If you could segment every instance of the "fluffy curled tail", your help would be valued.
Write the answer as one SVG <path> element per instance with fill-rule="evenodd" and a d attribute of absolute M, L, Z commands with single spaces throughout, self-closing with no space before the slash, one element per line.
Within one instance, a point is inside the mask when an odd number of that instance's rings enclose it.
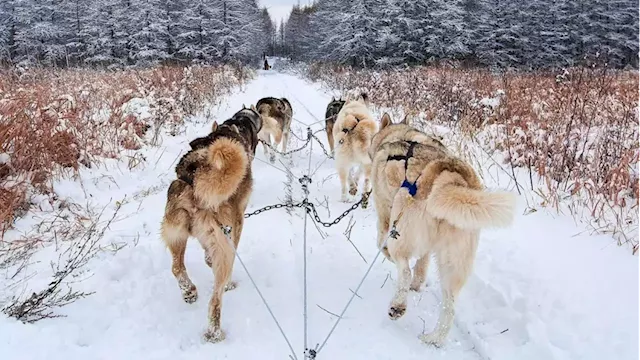
<path fill-rule="evenodd" d="M 491 227 L 507 227 L 512 223 L 515 212 L 516 199 L 513 193 L 501 191 L 488 191 L 471 188 L 462 184 L 454 179 L 450 173 L 442 173 L 435 180 L 431 191 L 427 198 L 427 211 L 437 218 L 442 219 L 461 229 L 479 229 Z"/>
<path fill-rule="evenodd" d="M 249 161 L 247 154 L 243 145 L 234 140 L 226 138 L 220 138 L 208 147 L 206 155 L 206 160 L 207 166 L 197 172 L 194 181 L 194 194 L 200 205 L 206 208 L 216 209 L 221 203 L 229 199 L 237 190 L 246 174 Z"/>

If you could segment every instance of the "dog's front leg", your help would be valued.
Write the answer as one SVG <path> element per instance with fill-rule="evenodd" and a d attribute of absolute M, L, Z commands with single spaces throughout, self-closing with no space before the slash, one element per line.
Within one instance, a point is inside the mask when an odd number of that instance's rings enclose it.
<path fill-rule="evenodd" d="M 389 213 L 383 209 L 377 208 L 378 218 L 378 224 L 377 222 L 378 230 L 377 246 L 383 254 L 389 261 L 393 262 L 389 254 L 387 244 L 383 248 L 384 241 L 388 238 L 389 226 Z"/>
<path fill-rule="evenodd" d="M 259 134 L 259 138 L 263 143 L 263 147 L 265 156 L 271 163 L 275 163 L 275 153 L 273 152 L 271 141 L 271 135 L 268 131 L 264 131 L 260 133 Z"/>
<path fill-rule="evenodd" d="M 346 164 L 338 164 L 338 174 L 340 179 L 341 185 L 341 197 L 340 201 L 343 202 L 348 202 L 349 200 L 347 195 L 348 187 L 349 168 Z"/>
<path fill-rule="evenodd" d="M 361 176 L 362 176 L 362 166 L 359 166 L 358 168 L 351 172 L 350 171 L 349 178 L 349 194 L 353 196 L 355 196 L 357 193 L 358 184 Z"/>
<path fill-rule="evenodd" d="M 421 287 L 426 281 L 426 276 L 430 260 L 430 253 L 427 253 L 416 261 L 413 270 L 413 279 L 410 288 L 410 290 L 418 292 L 420 291 Z"/>

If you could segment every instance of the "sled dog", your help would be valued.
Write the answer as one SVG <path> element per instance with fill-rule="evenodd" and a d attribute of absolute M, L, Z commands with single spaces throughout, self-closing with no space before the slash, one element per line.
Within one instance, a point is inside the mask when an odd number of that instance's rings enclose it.
<path fill-rule="evenodd" d="M 262 118 L 263 126 L 258 136 L 263 143 L 265 156 L 268 157 L 271 163 L 275 163 L 275 152 L 269 147 L 271 146 L 275 148 L 282 143 L 282 152 L 286 152 L 288 143 L 292 117 L 292 108 L 290 102 L 285 98 L 279 98 L 267 97 L 259 100 L 256 105 L 255 108 Z M 274 137 L 274 143 L 271 142 L 271 137 Z"/>
<path fill-rule="evenodd" d="M 385 256 L 397 266 L 397 287 L 388 310 L 388 315 L 393 321 L 406 314 L 408 290 L 419 291 L 426 279 L 427 269 L 431 256 L 435 257 L 441 282 L 442 298 L 441 311 L 434 332 L 421 335 L 421 341 L 439 346 L 445 340 L 454 319 L 454 304 L 457 296 L 471 272 L 481 229 L 491 227 L 505 227 L 511 225 L 515 210 L 515 195 L 508 192 L 486 190 L 472 167 L 449 152 L 438 139 L 425 134 L 409 126 L 406 117 L 400 124 L 393 124 L 389 115 L 385 113 L 382 118 L 380 131 L 373 137 L 371 147 L 373 196 L 378 217 L 378 233 L 377 244 Z M 414 258 L 418 258 L 412 272 L 408 262 Z"/>
<path fill-rule="evenodd" d="M 334 147 L 333 130 L 336 118 L 338 114 L 346 102 L 340 98 L 338 99 L 332 98 L 331 102 L 328 104 L 325 115 L 325 120 L 327 136 L 331 153 L 334 153 Z"/>
<path fill-rule="evenodd" d="M 234 261 L 234 247 L 237 248 L 243 226 L 244 214 L 252 189 L 251 161 L 255 153 L 262 121 L 258 113 L 250 109 L 242 109 L 220 125 L 214 122 L 210 134 L 204 137 L 193 140 L 190 144 L 192 149 L 182 157 L 176 167 L 177 179 L 172 182 L 168 190 L 166 207 L 161 226 L 161 236 L 172 256 L 172 270 L 185 301 L 190 304 L 197 300 L 197 290 L 187 273 L 184 263 L 184 258 L 187 241 L 190 235 L 197 238 L 204 249 L 206 262 L 215 274 L 214 290 L 209 303 L 208 318 L 208 328 L 205 333 L 205 339 L 212 342 L 219 342 L 225 338 L 225 334 L 221 327 L 221 312 L 223 291 L 235 288 L 235 283 L 230 280 Z M 230 238 L 234 241 L 232 246 L 221 228 L 225 226 L 231 226 Z"/>
<path fill-rule="evenodd" d="M 369 156 L 369 149 L 373 135 L 377 132 L 378 125 L 370 113 L 367 106 L 367 94 L 361 94 L 357 100 L 347 100 L 338 113 L 332 131 L 335 148 L 334 152 L 336 165 L 341 185 L 341 201 L 345 202 L 349 201 L 347 191 L 352 197 L 356 195 L 360 178 L 364 172 L 364 186 L 362 190 L 363 196 L 370 191 L 371 160 Z M 362 207 L 367 207 L 365 202 Z"/>

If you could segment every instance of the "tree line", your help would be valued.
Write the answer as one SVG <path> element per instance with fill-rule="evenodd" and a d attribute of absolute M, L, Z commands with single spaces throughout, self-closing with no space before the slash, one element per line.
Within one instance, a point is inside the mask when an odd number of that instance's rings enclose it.
<path fill-rule="evenodd" d="M 629 0 L 318 0 L 308 6 L 294 6 L 277 42 L 276 50 L 296 60 L 332 62 L 357 66 L 385 66 L 403 64 L 421 64 L 446 60 L 457 60 L 473 65 L 496 67 L 542 68 L 582 65 L 596 62 L 614 67 L 638 67 L 638 1 Z"/>
<path fill-rule="evenodd" d="M 0 5 L 0 62 L 12 64 L 35 63 L 56 66 L 98 65 L 103 66 L 142 66 L 170 62 L 198 62 L 209 63 L 234 61 L 247 62 L 259 59 L 270 41 L 270 27 L 274 26 L 266 9 L 261 9 L 255 0 L 1 0 Z"/>

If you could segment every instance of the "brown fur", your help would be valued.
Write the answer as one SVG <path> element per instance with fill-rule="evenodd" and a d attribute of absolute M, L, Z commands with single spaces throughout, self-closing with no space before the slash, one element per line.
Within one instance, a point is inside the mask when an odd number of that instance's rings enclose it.
<path fill-rule="evenodd" d="M 391 319 L 396 319 L 404 315 L 407 305 L 406 299 L 409 290 L 419 291 L 426 278 L 427 269 L 431 255 L 437 257 L 443 295 L 442 309 L 435 331 L 420 338 L 425 342 L 438 345 L 444 341 L 453 321 L 455 299 L 471 271 L 481 228 L 492 226 L 508 226 L 513 218 L 515 197 L 509 193 L 493 193 L 485 191 L 475 171 L 466 163 L 450 154 L 439 140 L 416 130 L 406 124 L 406 120 L 394 126 L 386 113 L 381 121 L 381 130 L 373 137 L 370 155 L 373 160 L 373 195 L 378 217 L 378 244 L 387 258 L 396 264 L 398 272 L 397 288 L 388 313 Z M 411 183 L 416 182 L 417 190 L 413 197 L 401 185 L 405 179 Z M 398 235 L 395 239 L 387 236 L 395 221 Z M 413 156 L 406 160 L 410 142 L 415 142 Z M 418 259 L 413 269 L 413 276 L 408 262 L 413 258 Z"/>
<path fill-rule="evenodd" d="M 194 186 L 194 194 L 199 206 L 205 209 L 209 209 L 216 210 L 221 203 L 225 201 L 238 190 L 238 186 L 244 177 L 249 163 L 248 155 L 245 150 L 242 144 L 234 140 L 226 138 L 221 138 L 215 142 L 206 149 L 207 155 L 206 165 L 199 168 L 195 173 Z"/>
<path fill-rule="evenodd" d="M 221 326 L 222 296 L 225 290 L 229 290 L 235 287 L 235 283 L 231 281 L 235 250 L 239 242 L 243 226 L 244 214 L 252 189 L 251 157 L 257 141 L 257 134 L 261 125 L 258 115 L 244 114 L 249 110 L 243 109 L 220 126 L 214 123 L 211 134 L 191 143 L 192 150 L 184 156 L 176 167 L 178 179 L 173 181 L 168 190 L 166 207 L 161 226 L 161 236 L 172 255 L 172 271 L 177 280 L 184 300 L 189 303 L 197 301 L 197 290 L 187 273 L 184 263 L 184 255 L 189 236 L 196 236 L 205 252 L 205 261 L 213 270 L 215 277 L 214 289 L 209 305 L 209 325 L 204 338 L 212 342 L 218 342 L 226 338 Z M 221 230 L 223 226 L 231 226 L 231 244 Z"/>
<path fill-rule="evenodd" d="M 341 184 L 341 201 L 348 201 L 347 192 L 352 195 L 356 195 L 360 176 L 364 173 L 364 186 L 361 192 L 363 195 L 370 191 L 371 159 L 368 152 L 373 135 L 377 132 L 377 125 L 367 108 L 363 99 L 359 99 L 358 101 L 347 101 L 338 114 L 332 132 L 335 145 L 336 143 L 335 154 L 336 164 Z M 356 174 L 351 175 L 349 174 L 353 168 L 357 168 Z M 347 180 L 349 183 L 347 188 Z"/>

